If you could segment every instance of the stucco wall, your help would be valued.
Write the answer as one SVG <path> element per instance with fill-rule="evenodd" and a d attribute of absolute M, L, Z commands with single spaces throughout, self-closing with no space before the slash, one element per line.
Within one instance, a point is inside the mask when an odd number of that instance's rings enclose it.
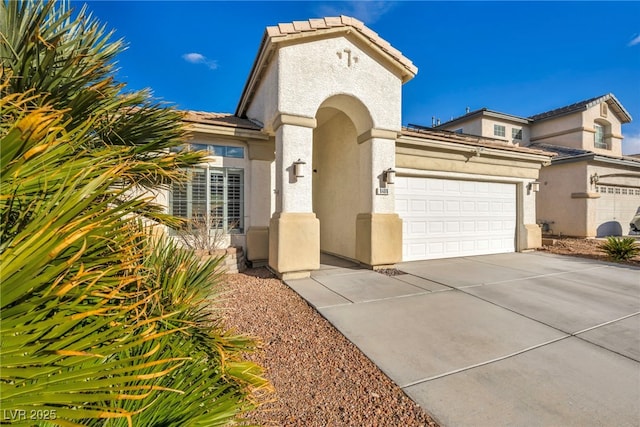
<path fill-rule="evenodd" d="M 601 115 L 601 104 L 597 104 L 584 111 L 581 111 L 533 123 L 531 130 L 531 141 L 593 151 L 599 154 L 618 156 L 622 156 L 622 133 L 620 121 L 610 109 L 605 117 Z M 609 145 L 609 149 L 596 148 L 594 144 L 594 122 L 605 126 L 605 140 Z"/>
<path fill-rule="evenodd" d="M 609 109 L 605 118 L 601 114 L 601 105 L 597 104 L 583 112 L 583 122 L 586 129 L 593 130 L 593 124 L 598 123 L 605 126 L 605 140 L 611 149 L 603 149 L 594 147 L 594 132 L 589 132 L 585 134 L 585 148 L 600 154 L 618 156 L 622 156 L 622 134 L 621 123 L 614 113 Z"/>
<path fill-rule="evenodd" d="M 475 135 L 482 136 L 482 117 L 474 117 L 467 120 L 462 121 L 451 125 L 443 127 L 443 129 L 451 131 L 455 131 L 458 129 L 462 129 L 462 133 L 471 135 Z"/>
<path fill-rule="evenodd" d="M 498 139 L 519 145 L 528 145 L 529 141 L 530 133 L 528 126 L 526 124 L 510 122 L 510 121 L 489 117 L 483 117 L 482 122 L 482 131 L 481 135 L 486 137 Z M 496 136 L 494 132 L 494 125 L 501 125 L 505 127 L 505 137 Z M 512 137 L 512 128 L 522 129 L 522 140 L 514 140 Z"/>
<path fill-rule="evenodd" d="M 311 40 L 301 44 L 284 45 L 277 50 L 248 110 L 248 117 L 261 121 L 268 129 L 280 113 L 289 114 L 313 118 L 323 102 L 327 99 L 337 94 L 349 95 L 359 100 L 368 107 L 373 127 L 392 130 L 399 130 L 401 126 L 401 78 L 380 60 L 368 55 L 369 48 L 360 45 L 360 42 L 342 36 L 335 38 Z M 356 128 L 361 132 L 358 118 L 352 117 L 356 124 Z"/>
<path fill-rule="evenodd" d="M 336 94 L 350 94 L 357 98 L 369 109 L 373 122 L 373 127 L 399 130 L 401 125 L 401 79 L 365 52 L 361 48 L 345 37 L 338 38 L 312 41 L 303 45 L 294 45 L 281 48 L 279 52 L 280 72 L 280 81 L 287 84 L 280 84 L 279 91 L 278 109 L 282 112 L 293 113 L 313 118 L 324 100 Z M 349 65 L 349 55 L 346 50 L 350 51 L 351 65 Z"/>
<path fill-rule="evenodd" d="M 540 190 L 537 196 L 537 214 L 538 222 L 545 222 L 549 224 L 550 230 L 553 234 L 560 234 L 572 236 L 586 236 L 588 227 L 587 215 L 590 199 L 585 197 L 572 197 L 573 194 L 589 193 L 589 188 L 586 162 L 574 162 L 544 167 L 540 172 Z"/>
<path fill-rule="evenodd" d="M 433 149 L 428 150 L 410 147 L 400 143 L 396 150 L 396 167 L 436 171 L 469 173 L 500 177 L 511 177 L 537 179 L 541 164 L 539 163 L 515 159 L 502 159 L 482 153 L 478 156 L 470 148 L 467 153 Z"/>
<path fill-rule="evenodd" d="M 277 113 L 277 104 L 278 84 L 279 72 L 278 61 L 274 60 L 269 63 L 265 71 L 251 103 L 247 111 L 247 117 L 257 121 L 269 127 Z"/>
<path fill-rule="evenodd" d="M 582 133 L 583 119 L 580 112 L 566 115 L 551 119 L 541 121 L 537 121 L 532 124 L 530 129 L 531 133 L 530 140 L 534 142 L 564 146 L 581 149 L 583 145 L 583 137 Z"/>
<path fill-rule="evenodd" d="M 321 250 L 354 259 L 356 255 L 356 218 L 361 204 L 360 197 L 364 195 L 360 188 L 360 174 L 359 149 L 355 127 L 351 121 L 344 113 L 337 112 L 334 116 L 314 131 L 313 164 L 313 209 L 320 222 L 320 246 Z"/>

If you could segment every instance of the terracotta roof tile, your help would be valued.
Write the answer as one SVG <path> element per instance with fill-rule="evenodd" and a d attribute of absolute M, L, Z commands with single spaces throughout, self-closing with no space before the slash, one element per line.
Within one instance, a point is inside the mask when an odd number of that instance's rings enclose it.
<path fill-rule="evenodd" d="M 341 17 L 325 17 L 324 20 L 327 27 L 340 27 L 345 25 L 342 21 Z"/>
<path fill-rule="evenodd" d="M 303 32 L 309 32 L 331 28 L 348 27 L 352 27 L 400 63 L 414 74 L 418 70 L 408 58 L 404 57 L 400 51 L 392 47 L 390 43 L 380 37 L 377 33 L 365 26 L 363 22 L 355 18 L 343 15 L 339 17 L 328 17 L 316 19 L 310 19 L 307 21 L 295 21 L 291 23 L 280 23 L 276 26 L 267 27 L 267 36 L 276 38 Z"/>
<path fill-rule="evenodd" d="M 321 19 L 310 19 L 309 21 L 311 28 L 316 29 L 320 29 L 327 28 L 324 19 L 319 18 Z"/>
<path fill-rule="evenodd" d="M 219 126 L 239 128 L 255 130 L 260 131 L 261 127 L 249 120 L 238 117 L 232 114 L 224 113 L 217 113 L 197 111 L 183 111 L 183 121 L 193 123 L 210 124 Z"/>
<path fill-rule="evenodd" d="M 380 38 L 378 34 L 372 30 L 365 26 L 359 31 L 361 31 L 363 35 L 364 35 L 373 41 L 375 41 L 377 42 Z"/>
<path fill-rule="evenodd" d="M 293 24 L 295 30 L 299 32 L 309 31 L 313 30 L 313 27 L 312 29 L 309 21 L 294 21 Z"/>
<path fill-rule="evenodd" d="M 274 37 L 279 36 L 281 35 L 280 30 L 278 26 L 269 26 L 266 28 L 266 32 L 269 37 Z"/>
<path fill-rule="evenodd" d="M 288 34 L 295 33 L 297 32 L 293 24 L 291 23 L 279 23 L 278 25 L 279 29 L 282 34 Z"/>
<path fill-rule="evenodd" d="M 355 18 L 350 18 L 351 20 L 351 25 L 355 28 L 359 30 L 361 30 L 366 27 L 365 26 L 363 22 Z"/>

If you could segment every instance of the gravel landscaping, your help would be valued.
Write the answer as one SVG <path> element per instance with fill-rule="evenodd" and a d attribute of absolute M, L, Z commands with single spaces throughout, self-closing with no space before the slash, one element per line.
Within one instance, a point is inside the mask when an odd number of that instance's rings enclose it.
<path fill-rule="evenodd" d="M 607 240 L 605 239 L 585 239 L 562 237 L 554 237 L 543 240 L 546 244 L 538 250 L 556 254 L 590 258 L 605 261 L 610 261 L 606 254 L 599 249 L 599 245 Z M 636 256 L 628 261 L 620 263 L 635 266 L 640 266 L 640 256 Z"/>
<path fill-rule="evenodd" d="M 354 346 L 299 296 L 264 268 L 247 270 L 243 273 L 226 275 L 223 280 L 225 316 L 227 324 L 238 332 L 261 338 L 262 345 L 259 351 L 248 355 L 249 359 L 256 361 L 267 369 L 267 376 L 275 388 L 275 393 L 261 397 L 265 404 L 248 416 L 251 422 L 268 426 L 438 426 L 433 420 Z"/>

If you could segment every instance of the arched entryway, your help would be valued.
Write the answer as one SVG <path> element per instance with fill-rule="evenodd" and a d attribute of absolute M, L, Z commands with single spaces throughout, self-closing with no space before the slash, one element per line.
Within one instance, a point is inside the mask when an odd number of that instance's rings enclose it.
<path fill-rule="evenodd" d="M 353 97 L 341 95 L 328 98 L 320 107 L 316 115 L 317 124 L 313 134 L 313 159 L 312 163 L 313 177 L 313 210 L 320 223 L 320 251 L 351 259 L 356 259 L 356 224 L 358 213 L 371 212 L 371 198 L 370 168 L 362 146 L 358 142 L 358 136 L 371 129 L 372 123 L 366 107 Z"/>

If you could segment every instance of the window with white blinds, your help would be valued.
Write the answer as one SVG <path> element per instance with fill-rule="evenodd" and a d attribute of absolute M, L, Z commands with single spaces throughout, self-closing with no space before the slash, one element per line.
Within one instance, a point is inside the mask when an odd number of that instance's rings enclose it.
<path fill-rule="evenodd" d="M 188 170 L 189 178 L 189 183 L 173 186 L 171 194 L 171 213 L 176 216 L 197 221 L 205 221 L 213 229 L 219 229 L 229 232 L 242 233 L 244 226 L 243 222 L 244 212 L 244 169 L 232 168 L 214 168 L 196 168 Z"/>

